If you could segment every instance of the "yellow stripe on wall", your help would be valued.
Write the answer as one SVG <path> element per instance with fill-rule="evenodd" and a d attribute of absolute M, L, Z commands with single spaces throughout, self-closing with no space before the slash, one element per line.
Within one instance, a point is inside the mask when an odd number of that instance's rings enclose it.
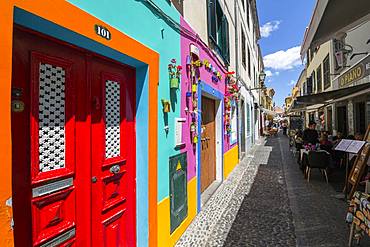
<path fill-rule="evenodd" d="M 238 145 L 237 145 L 231 149 L 224 154 L 224 179 L 226 179 L 229 175 L 231 172 L 239 162 L 238 155 Z"/>
<path fill-rule="evenodd" d="M 166 246 L 170 247 L 174 246 L 196 215 L 197 209 L 197 183 L 196 176 L 188 182 L 188 215 L 179 227 L 170 235 L 170 202 L 169 197 L 167 197 L 158 203 L 158 246 L 162 247 L 166 247 Z"/>

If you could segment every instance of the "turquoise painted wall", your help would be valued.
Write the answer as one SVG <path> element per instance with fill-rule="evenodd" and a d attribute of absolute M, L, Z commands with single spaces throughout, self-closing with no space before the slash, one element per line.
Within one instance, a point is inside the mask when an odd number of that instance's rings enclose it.
<path fill-rule="evenodd" d="M 147 90 L 142 90 L 141 102 L 136 106 L 141 109 L 142 115 L 137 117 L 137 121 L 144 121 L 147 119 L 148 111 L 158 111 L 158 202 L 169 196 L 169 172 L 168 157 L 180 153 L 174 149 L 174 118 L 180 116 L 180 92 L 176 92 L 177 103 L 174 104 L 175 108 L 171 108 L 171 113 L 168 114 L 168 120 L 169 130 L 168 134 L 164 131 L 165 121 L 160 100 L 163 99 L 170 99 L 170 95 L 168 75 L 168 65 L 173 57 L 180 62 L 180 34 L 175 30 L 169 26 L 167 22 L 158 15 L 144 3 L 146 1 L 134 0 L 69 0 L 69 2 L 98 18 L 154 50 L 160 54 L 160 68 L 158 94 L 158 109 L 144 109 L 147 104 Z M 137 234 L 138 246 L 147 246 L 148 236 L 148 190 L 147 186 L 148 174 L 148 162 L 146 152 L 137 153 Z M 169 4 L 167 0 L 153 0 L 154 3 L 169 16 L 180 23 L 180 16 L 176 9 Z M 147 126 L 142 125 L 137 130 L 137 147 L 141 150 L 147 150 Z"/>

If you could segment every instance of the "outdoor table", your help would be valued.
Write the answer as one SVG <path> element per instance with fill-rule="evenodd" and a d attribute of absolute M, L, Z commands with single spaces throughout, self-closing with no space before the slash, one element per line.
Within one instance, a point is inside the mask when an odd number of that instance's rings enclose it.
<path fill-rule="evenodd" d="M 351 200 L 346 219 L 347 223 L 351 224 L 351 227 L 349 241 L 349 246 L 351 246 L 354 236 L 357 240 L 358 243 L 364 233 L 370 236 L 370 199 L 370 195 L 359 191 L 356 191 L 353 196 Z"/>

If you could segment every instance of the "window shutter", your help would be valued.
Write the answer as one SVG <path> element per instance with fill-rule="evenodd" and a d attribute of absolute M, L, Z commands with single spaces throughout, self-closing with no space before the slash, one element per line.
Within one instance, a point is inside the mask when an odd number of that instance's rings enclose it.
<path fill-rule="evenodd" d="M 217 43 L 217 39 L 216 35 L 217 31 L 216 18 L 216 1 L 218 0 L 208 0 L 208 36 L 216 43 Z"/>
<path fill-rule="evenodd" d="M 223 47 L 224 45 L 223 52 L 226 60 L 229 61 L 229 28 L 228 22 L 226 16 L 224 15 L 222 20 L 222 24 L 223 42 Z"/>

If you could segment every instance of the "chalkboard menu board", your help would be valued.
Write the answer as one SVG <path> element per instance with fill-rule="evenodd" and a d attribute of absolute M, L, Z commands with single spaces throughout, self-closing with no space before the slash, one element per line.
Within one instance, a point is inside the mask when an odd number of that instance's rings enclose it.
<path fill-rule="evenodd" d="M 300 116 L 290 116 L 290 124 L 289 128 L 292 130 L 303 130 L 303 118 Z"/>

